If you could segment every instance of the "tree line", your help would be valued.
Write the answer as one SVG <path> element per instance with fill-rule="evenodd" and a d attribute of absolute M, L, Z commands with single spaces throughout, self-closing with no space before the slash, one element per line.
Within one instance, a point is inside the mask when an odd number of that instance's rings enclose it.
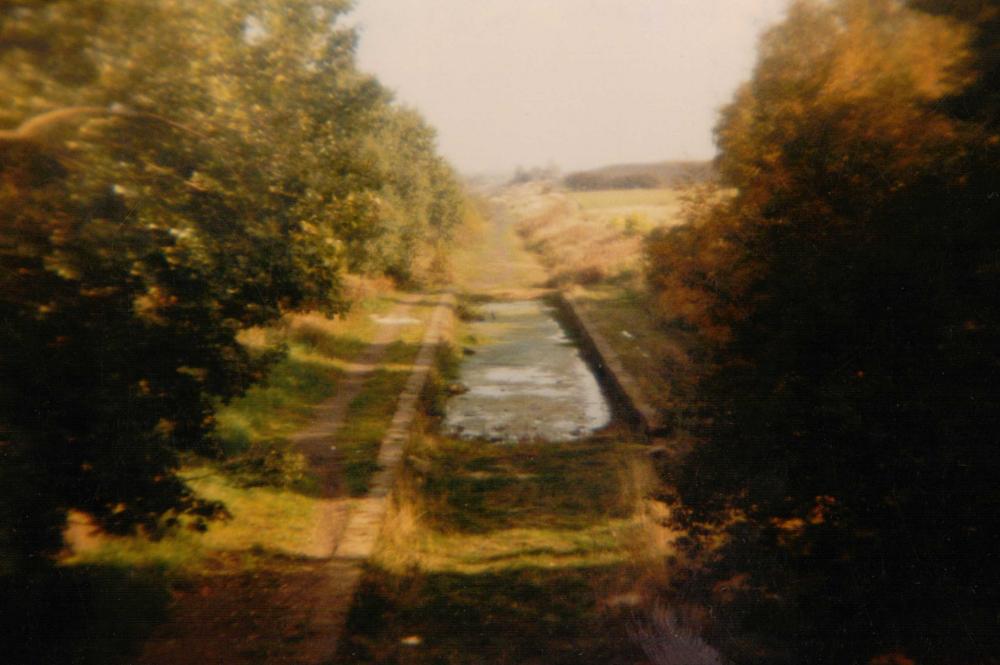
<path fill-rule="evenodd" d="M 692 203 L 685 225 L 655 234 L 647 246 L 650 285 L 663 323 L 697 332 L 706 371 L 692 398 L 696 409 L 689 423 L 696 442 L 668 476 L 676 489 L 678 519 L 695 535 L 690 551 L 705 567 L 678 578 L 678 589 L 709 599 L 719 609 L 713 635 L 736 662 L 841 663 L 988 663 L 1000 652 L 1000 540 L 1000 262 L 1000 38 L 1000 4 L 993 0 L 946 2 L 935 0 L 796 0 L 784 21 L 763 36 L 754 74 L 720 115 L 716 130 L 723 194 L 708 193 Z M 755 635 L 752 649 L 733 635 Z"/>
<path fill-rule="evenodd" d="M 1 0 L 0 10 L 0 194 L 0 575 L 47 565 L 61 546 L 67 510 L 80 509 L 109 531 L 155 530 L 185 514 L 209 516 L 219 509 L 196 498 L 176 475 L 182 451 L 217 454 L 213 433 L 215 408 L 261 378 L 272 356 L 252 356 L 236 339 L 241 329 L 274 323 L 286 312 L 311 308 L 335 315 L 351 305 L 342 284 L 346 273 L 388 274 L 402 281 L 417 279 L 439 260 L 462 214 L 462 194 L 454 173 L 435 151 L 434 133 L 416 113 L 396 104 L 376 79 L 358 70 L 354 57 L 356 33 L 337 22 L 350 6 L 345 0 Z"/>
<path fill-rule="evenodd" d="M 562 182 L 565 187 L 574 191 L 591 191 L 613 189 L 655 189 L 660 185 L 660 181 L 654 176 L 649 174 L 635 174 L 611 176 L 602 174 L 583 172 L 577 172 L 567 175 Z"/>
<path fill-rule="evenodd" d="M 594 169 L 569 173 L 562 180 L 562 186 L 574 191 L 586 191 L 612 189 L 647 189 L 684 187 L 712 180 L 715 176 L 713 163 L 709 161 L 665 161 L 659 162 L 610 165 Z"/>

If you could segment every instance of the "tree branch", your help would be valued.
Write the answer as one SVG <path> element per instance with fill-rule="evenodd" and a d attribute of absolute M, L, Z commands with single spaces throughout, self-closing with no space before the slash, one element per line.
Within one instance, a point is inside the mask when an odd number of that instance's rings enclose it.
<path fill-rule="evenodd" d="M 90 116 L 113 116 L 139 120 L 148 120 L 163 124 L 186 133 L 205 139 L 210 137 L 186 126 L 152 113 L 138 112 L 116 107 L 76 106 L 49 111 L 25 120 L 20 126 L 12 130 L 0 130 L 0 142 L 24 142 L 41 140 L 46 132 L 59 125 L 72 122 L 78 122 Z"/>

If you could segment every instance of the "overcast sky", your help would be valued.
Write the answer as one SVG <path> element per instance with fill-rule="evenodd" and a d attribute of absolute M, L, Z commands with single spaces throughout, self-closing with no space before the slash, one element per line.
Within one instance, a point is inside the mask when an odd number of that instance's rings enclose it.
<path fill-rule="evenodd" d="M 442 153 L 466 173 L 498 171 L 553 163 L 569 170 L 622 162 L 710 158 L 714 153 L 711 131 L 718 109 L 729 100 L 737 85 L 749 77 L 754 63 L 756 40 L 761 31 L 781 18 L 788 0 L 359 0 L 351 20 L 361 29 L 360 67 L 377 75 L 403 102 L 418 109 L 438 131 Z"/>

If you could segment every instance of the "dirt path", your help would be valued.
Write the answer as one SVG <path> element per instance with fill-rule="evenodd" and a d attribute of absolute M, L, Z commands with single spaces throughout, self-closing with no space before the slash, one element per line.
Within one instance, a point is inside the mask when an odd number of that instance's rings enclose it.
<path fill-rule="evenodd" d="M 349 406 L 359 394 L 367 381 L 376 370 L 389 344 L 398 339 L 403 326 L 412 321 L 409 314 L 413 304 L 422 297 L 418 294 L 408 294 L 389 314 L 381 319 L 387 322 L 381 325 L 374 338 L 360 358 L 346 367 L 335 395 L 317 407 L 314 423 L 290 437 L 290 441 L 306 456 L 310 467 L 319 478 L 323 501 L 311 540 L 309 555 L 323 559 L 332 556 L 344 527 L 351 503 L 346 501 L 340 473 L 339 456 L 336 447 L 337 434 L 343 427 Z"/>
<path fill-rule="evenodd" d="M 379 471 L 374 475 L 368 494 L 354 502 L 325 572 L 323 583 L 303 594 L 303 601 L 322 611 L 315 614 L 308 638 L 303 640 L 296 662 L 313 664 L 328 663 L 334 656 L 364 570 L 364 565 L 372 553 L 382 528 L 398 467 L 403 458 L 403 446 L 409 436 L 421 393 L 434 363 L 437 346 L 447 335 L 452 320 L 453 298 L 447 295 L 441 297 L 429 323 L 408 381 L 401 394 L 392 421 L 381 442 L 378 458 Z"/>
<path fill-rule="evenodd" d="M 347 613 L 361 570 L 358 557 L 334 556 L 346 530 L 359 521 L 371 519 L 370 497 L 351 499 L 341 482 L 336 444 L 338 431 L 343 427 L 349 406 L 378 368 L 388 346 L 399 338 L 402 329 L 413 322 L 408 313 L 422 295 L 409 295 L 383 318 L 384 322 L 365 351 L 346 370 L 333 397 L 318 406 L 313 423 L 291 437 L 319 477 L 322 497 L 307 551 L 300 557 L 272 556 L 249 568 L 233 560 L 230 573 L 224 560 L 218 574 L 205 575 L 175 590 L 170 620 L 158 628 L 149 639 L 138 662 L 147 665 L 176 665 L 212 663 L 322 663 L 329 659 L 336 648 L 337 633 Z M 410 382 L 404 392 L 398 414 L 386 438 L 399 437 L 399 411 L 406 410 L 411 417 L 415 404 L 404 404 L 407 393 L 420 392 Z M 384 469 L 374 478 L 372 494 L 386 495 L 391 477 Z M 431 322 L 423 346 L 435 344 L 439 314 Z M 357 533 L 346 534 L 352 549 L 358 548 Z M 418 374 L 422 357 L 418 357 L 413 374 Z M 429 366 L 428 353 L 422 353 L 424 365 Z M 394 460 L 379 458 L 383 467 Z"/>

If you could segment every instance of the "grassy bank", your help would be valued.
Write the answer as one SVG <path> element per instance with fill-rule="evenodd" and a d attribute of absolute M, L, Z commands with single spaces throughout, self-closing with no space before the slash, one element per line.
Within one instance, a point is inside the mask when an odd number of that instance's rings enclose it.
<path fill-rule="evenodd" d="M 301 455 L 287 443 L 287 437 L 311 421 L 316 406 L 335 393 L 346 371 L 365 352 L 384 318 L 401 301 L 398 293 L 383 290 L 367 297 L 345 317 L 333 321 L 314 314 L 292 316 L 275 329 L 249 331 L 243 341 L 260 352 L 283 345 L 288 354 L 272 368 L 264 381 L 218 411 L 217 435 L 226 456 L 219 460 L 188 458 L 182 474 L 197 496 L 225 504 L 227 519 L 132 537 L 116 537 L 97 533 L 84 515 L 72 514 L 67 533 L 70 545 L 57 570 L 58 579 L 37 582 L 37 619 L 50 625 L 57 617 L 73 634 L 33 646 L 29 662 L 132 662 L 143 636 L 178 608 L 209 612 L 212 602 L 220 613 L 232 615 L 232 627 L 216 627 L 221 634 L 204 636 L 225 644 L 227 637 L 279 634 L 260 643 L 270 642 L 266 658 L 277 658 L 294 645 L 285 638 L 300 618 L 292 612 L 263 621 L 254 608 L 271 602 L 271 597 L 309 586 L 317 566 L 317 521 L 337 519 L 348 510 L 352 495 L 363 493 L 376 466 L 377 446 L 391 418 L 434 304 L 418 300 L 405 315 L 414 320 L 401 328 L 400 338 L 385 347 L 381 362 L 348 407 L 345 426 L 337 435 L 341 498 L 321 497 L 317 479 Z M 127 607 L 133 618 L 122 619 Z"/>
<path fill-rule="evenodd" d="M 614 209 L 633 209 L 637 207 L 652 208 L 661 208 L 664 215 L 670 210 L 675 210 L 680 207 L 681 201 L 679 190 L 674 188 L 663 188 L 661 189 L 638 189 L 579 191 L 566 193 L 567 197 L 578 204 L 584 211 Z"/>
<path fill-rule="evenodd" d="M 646 591 L 663 572 L 663 562 L 672 550 L 672 534 L 662 527 L 665 506 L 650 498 L 657 481 L 645 447 L 631 444 L 628 431 L 615 429 L 581 443 L 497 445 L 451 439 L 436 433 L 436 418 L 425 418 L 408 446 L 406 459 L 376 554 L 368 565 L 335 663 L 641 663 L 643 652 L 632 636 L 650 607 Z M 430 414 L 440 413 L 445 388 L 456 370 L 456 354 L 443 352 L 438 359 L 439 376 L 424 400 Z M 476 342 L 461 325 L 455 334 L 467 346 Z"/>
<path fill-rule="evenodd" d="M 677 416 L 683 416 L 698 370 L 697 364 L 691 358 L 694 341 L 689 333 L 674 327 L 666 327 L 651 316 L 651 305 L 648 294 L 635 282 L 625 280 L 569 289 L 567 294 L 618 354 L 624 368 L 636 379 L 643 393 L 654 407 Z"/>
<path fill-rule="evenodd" d="M 213 552 L 258 550 L 266 545 L 292 554 L 304 548 L 298 542 L 321 502 L 312 472 L 284 439 L 314 418 L 314 407 L 334 393 L 346 367 L 367 348 L 378 327 L 378 319 L 391 310 L 398 297 L 389 293 L 364 301 L 345 318 L 334 320 L 312 314 L 291 316 L 281 328 L 249 333 L 247 343 L 259 346 L 287 345 L 287 356 L 272 368 L 267 378 L 218 412 L 218 436 L 228 456 L 219 462 L 190 457 L 183 475 L 199 497 L 223 502 L 233 517 L 213 525 L 203 533 L 192 530 L 173 531 L 162 538 L 101 538 L 77 543 L 77 552 L 65 560 L 66 565 L 111 562 L 136 566 L 155 564 L 178 570 L 206 568 Z M 349 406 L 344 428 L 338 432 L 338 450 L 344 458 L 343 479 L 353 495 L 362 493 L 375 466 L 376 448 L 392 415 L 397 397 L 406 379 L 431 309 L 430 303 L 418 303 L 407 314 L 415 322 L 402 330 L 401 338 L 388 346 L 381 363 Z"/>
<path fill-rule="evenodd" d="M 667 446 L 665 454 L 657 452 L 657 473 L 650 472 L 649 487 L 663 497 L 672 492 L 663 480 L 669 477 L 669 459 L 687 449 L 693 441 L 687 429 L 699 415 L 691 397 L 702 368 L 698 344 L 691 332 L 658 320 L 643 277 L 645 239 L 651 230 L 680 223 L 681 192 L 601 192 L 569 193 L 521 188 L 508 190 L 505 198 L 515 218 L 514 224 L 528 247 L 539 255 L 550 276 L 616 352 L 625 370 L 633 376 L 650 405 L 666 414 L 674 429 L 667 439 L 655 442 Z M 630 632 L 652 663 L 720 664 L 718 653 L 704 642 L 702 634 L 720 640 L 718 625 L 713 627 L 711 601 L 691 595 L 684 582 L 694 578 L 702 563 L 686 559 L 687 553 L 660 547 L 652 555 L 631 558 L 642 582 L 635 587 L 641 598 L 639 609 L 630 616 L 633 627 Z M 642 539 L 648 542 L 660 541 L 669 521 L 669 510 L 661 505 L 664 521 L 645 524 Z M 657 203 L 659 217 L 650 216 L 648 205 Z"/>
<path fill-rule="evenodd" d="M 568 192 L 552 191 L 536 186 L 508 189 L 503 199 L 514 219 L 513 223 L 527 247 L 536 253 L 548 272 L 549 281 L 562 288 L 576 303 L 619 355 L 626 370 L 632 374 L 653 406 L 680 416 L 685 409 L 685 400 L 697 375 L 697 365 L 690 360 L 695 350 L 692 336 L 677 328 L 667 328 L 653 317 L 654 308 L 643 280 L 643 244 L 647 234 L 654 229 L 679 223 L 684 191 L 675 189 Z"/>
<path fill-rule="evenodd" d="M 633 280 L 643 271 L 643 240 L 651 230 L 679 223 L 683 196 L 683 190 L 616 190 L 581 192 L 565 192 L 549 189 L 539 183 L 507 189 L 501 198 L 503 207 L 513 219 L 513 224 L 527 248 L 536 254 L 547 272 L 549 284 L 564 287 L 572 284 L 588 286 L 614 281 Z"/>
<path fill-rule="evenodd" d="M 401 393 L 409 377 L 410 365 L 419 349 L 417 341 L 398 341 L 389 346 L 383 359 L 383 366 L 375 371 L 362 392 L 351 403 L 338 439 L 340 443 L 338 448 L 343 458 L 342 465 L 343 479 L 350 495 L 359 496 L 367 492 L 371 478 L 378 469 L 376 461 L 379 447 L 395 411 L 396 397 Z"/>
<path fill-rule="evenodd" d="M 651 527 L 662 507 L 646 498 L 653 479 L 644 453 L 616 438 L 577 443 L 500 446 L 450 440 L 427 434 L 412 443 L 409 465 L 400 484 L 379 549 L 364 578 L 337 662 L 480 663 L 642 663 L 641 651 L 628 634 L 644 604 L 642 592 L 653 567 L 669 549 L 669 534 Z M 659 543 L 650 537 L 659 532 Z"/>

